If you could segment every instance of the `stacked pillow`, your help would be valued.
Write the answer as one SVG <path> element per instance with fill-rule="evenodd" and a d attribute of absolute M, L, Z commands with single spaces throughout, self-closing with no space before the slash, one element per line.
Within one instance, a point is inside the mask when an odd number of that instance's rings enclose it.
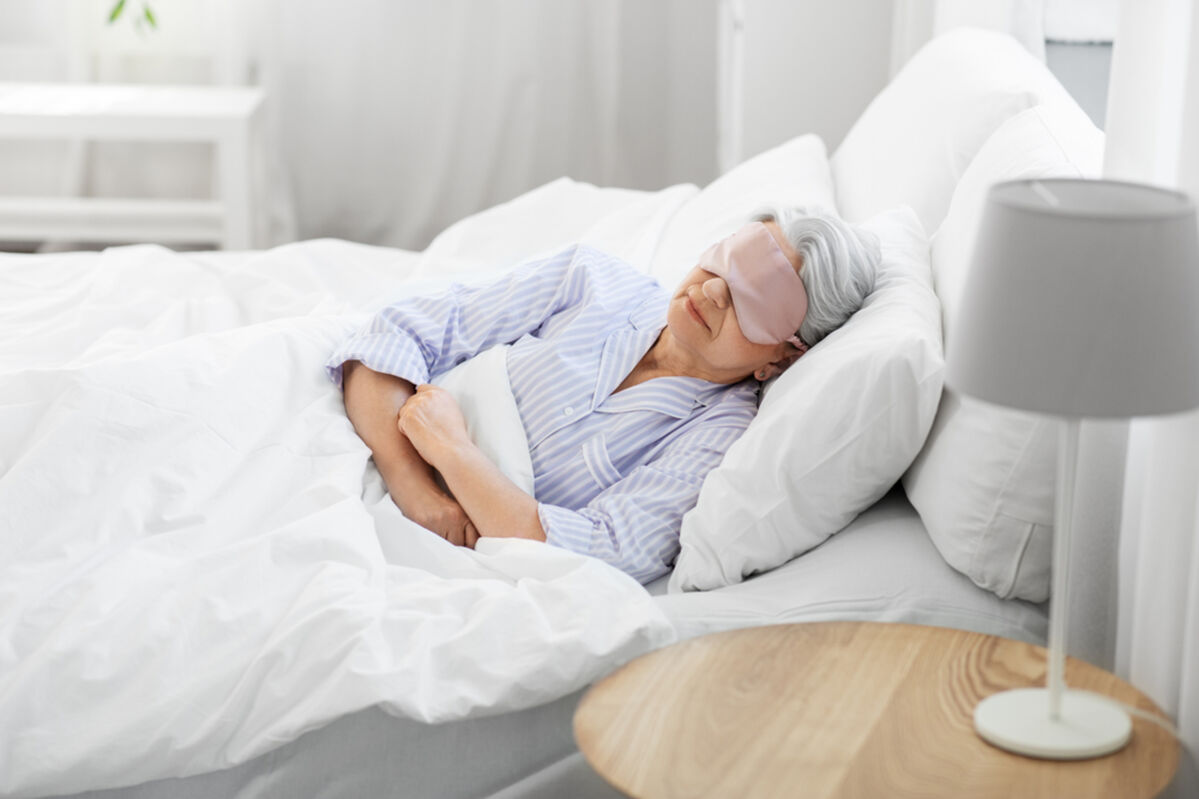
<path fill-rule="evenodd" d="M 852 222 L 864 220 L 879 212 L 905 203 L 913 207 L 926 231 L 935 232 L 946 214 L 955 186 L 981 146 L 1003 121 L 1046 99 L 1073 102 L 1043 65 L 1008 35 L 965 27 L 942 35 L 921 48 L 859 117 L 831 159 L 838 207 L 843 217 Z"/>
<path fill-rule="evenodd" d="M 902 482 L 912 504 L 917 509 L 935 545 L 947 562 L 999 597 L 1043 601 L 1049 596 L 1056 467 L 1057 425 L 1052 419 L 983 403 L 947 390 L 927 443 Z M 952 348 L 965 281 L 987 191 L 996 182 L 1037 177 L 1096 177 L 1102 168 L 1103 137 L 1077 105 L 1071 101 L 1046 103 L 1029 109 L 1006 121 L 986 142 L 961 177 L 944 222 L 932 241 L 932 267 L 937 293 L 943 305 L 945 345 Z"/>
<path fill-rule="evenodd" d="M 773 568 L 818 545 L 885 494 L 907 468 L 925 440 L 941 395 L 943 376 L 940 307 L 932 288 L 926 236 L 913 210 L 904 208 L 878 215 L 864 225 L 882 244 L 882 259 L 875 290 L 855 315 L 791 366 L 765 392 L 758 415 L 705 481 L 695 508 L 683 517 L 680 554 L 669 583 L 670 591 L 710 589 L 737 582 L 750 575 Z"/>

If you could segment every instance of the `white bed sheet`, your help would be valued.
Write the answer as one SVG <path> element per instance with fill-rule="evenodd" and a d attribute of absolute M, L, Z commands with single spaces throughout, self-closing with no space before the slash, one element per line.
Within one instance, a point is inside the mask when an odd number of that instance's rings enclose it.
<path fill-rule="evenodd" d="M 1002 599 L 975 586 L 969 579 L 949 566 L 935 549 L 918 516 L 899 487 L 894 489 L 842 530 L 816 548 L 782 566 L 740 583 L 705 592 L 665 594 L 665 577 L 648 587 L 682 638 L 754 625 L 842 620 L 884 621 L 953 627 L 1043 644 L 1047 634 L 1047 605 Z"/>

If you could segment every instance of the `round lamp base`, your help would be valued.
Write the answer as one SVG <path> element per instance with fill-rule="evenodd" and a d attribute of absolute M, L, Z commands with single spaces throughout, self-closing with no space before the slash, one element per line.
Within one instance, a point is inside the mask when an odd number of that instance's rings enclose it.
<path fill-rule="evenodd" d="M 987 697 L 976 706 L 974 714 L 975 729 L 984 740 L 998 747 L 1016 753 L 1040 758 L 1066 760 L 1099 757 L 1117 751 L 1129 741 L 1132 727 L 1128 714 L 1113 701 L 1084 691 L 1064 690 L 1061 699 L 1061 711 L 1059 720 L 1051 720 L 1049 710 L 1049 692 L 1047 688 L 1010 690 Z"/>

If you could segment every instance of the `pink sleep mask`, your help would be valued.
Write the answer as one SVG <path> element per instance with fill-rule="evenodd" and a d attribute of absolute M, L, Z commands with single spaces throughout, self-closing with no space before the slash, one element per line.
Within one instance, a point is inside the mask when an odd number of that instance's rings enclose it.
<path fill-rule="evenodd" d="M 791 343 L 803 352 L 808 348 L 796 335 L 808 309 L 808 297 L 802 280 L 764 223 L 754 222 L 744 226 L 734 234 L 717 243 L 701 254 L 698 266 L 723 278 L 729 288 L 740 328 L 749 341 L 761 344 Z"/>

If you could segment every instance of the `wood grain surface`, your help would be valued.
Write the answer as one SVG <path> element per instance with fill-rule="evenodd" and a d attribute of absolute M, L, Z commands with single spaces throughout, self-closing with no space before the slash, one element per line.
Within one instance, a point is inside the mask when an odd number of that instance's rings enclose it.
<path fill-rule="evenodd" d="M 1134 717 L 1132 741 L 1117 753 L 1093 760 L 1062 762 L 1026 758 L 990 746 L 973 731 L 973 709 L 980 699 L 1001 690 L 1045 685 L 1046 653 L 1043 647 L 971 632 L 900 624 L 832 622 L 749 628 L 692 639 L 636 659 L 594 686 L 581 701 L 574 719 L 575 739 L 588 762 L 614 786 L 635 797 L 812 797 L 1054 797 L 1152 797 L 1167 785 L 1178 764 L 1178 743 L 1157 725 Z M 1160 710 L 1133 686 L 1088 663 L 1067 659 L 1067 686 L 1100 692 L 1161 716 Z"/>

